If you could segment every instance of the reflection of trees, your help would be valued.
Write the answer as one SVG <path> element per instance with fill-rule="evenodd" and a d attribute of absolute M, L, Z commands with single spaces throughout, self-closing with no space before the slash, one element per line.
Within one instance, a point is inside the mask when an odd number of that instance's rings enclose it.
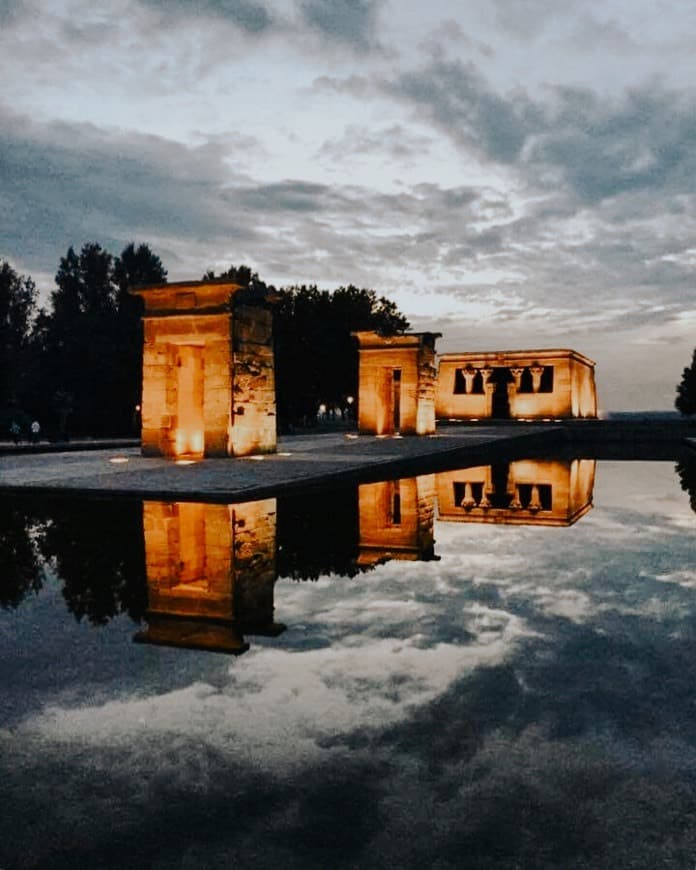
<path fill-rule="evenodd" d="M 0 499 L 0 607 L 17 607 L 30 592 L 38 592 L 42 584 L 42 571 L 37 549 L 32 537 L 35 523 L 30 512 L 6 499 Z"/>
<path fill-rule="evenodd" d="M 122 611 L 139 620 L 146 609 L 147 596 L 141 502 L 120 501 L 66 501 L 55 502 L 36 540 L 42 556 L 53 564 L 63 583 L 63 594 L 68 606 L 79 621 L 86 615 L 94 624 L 103 624 Z"/>
<path fill-rule="evenodd" d="M 696 512 L 696 458 L 694 459 L 684 460 L 677 463 L 675 470 L 679 478 L 681 487 L 689 496 L 691 509 Z"/>
<path fill-rule="evenodd" d="M 323 574 L 333 573 L 351 577 L 362 571 L 369 570 L 374 566 L 361 566 L 357 565 L 359 535 L 357 487 L 347 488 L 337 488 L 333 491 L 290 496 L 278 500 L 277 527 L 277 567 L 279 576 L 302 580 L 315 580 Z"/>

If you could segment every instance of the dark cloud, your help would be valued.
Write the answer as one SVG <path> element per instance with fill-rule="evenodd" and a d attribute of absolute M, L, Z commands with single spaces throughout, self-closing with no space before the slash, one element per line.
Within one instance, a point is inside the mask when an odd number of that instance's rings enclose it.
<path fill-rule="evenodd" d="M 415 104 L 420 111 L 422 121 L 430 120 L 443 129 L 458 143 L 492 160 L 508 163 L 518 160 L 526 140 L 539 123 L 539 112 L 523 94 L 513 98 L 500 97 L 488 86 L 472 64 L 444 61 L 434 61 L 424 69 L 403 74 L 387 88 L 395 95 Z"/>
<path fill-rule="evenodd" d="M 417 106 L 423 120 L 434 123 L 462 148 L 486 160 L 516 166 L 531 186 L 553 189 L 561 185 L 581 200 L 594 204 L 610 197 L 642 190 L 676 192 L 694 191 L 696 173 L 696 101 L 692 94 L 669 91 L 655 83 L 632 89 L 619 99 L 604 98 L 589 90 L 574 88 L 550 88 L 548 101 L 534 100 L 522 92 L 502 96 L 495 92 L 472 64 L 435 60 L 425 67 L 403 74 L 394 81 L 383 83 L 383 89 Z"/>
<path fill-rule="evenodd" d="M 692 96 L 666 91 L 659 86 L 646 86 L 629 91 L 621 101 L 608 101 L 587 90 L 565 88 L 555 90 L 554 104 L 547 112 L 538 140 L 531 144 L 528 161 L 533 166 L 557 170 L 568 185 L 583 200 L 595 202 L 627 192 L 643 190 L 663 191 L 672 193 L 694 191 L 696 160 L 696 104 Z"/>
<path fill-rule="evenodd" d="M 433 138 L 415 133 L 398 124 L 394 124 L 389 127 L 378 129 L 350 125 L 340 137 L 325 142 L 318 151 L 319 157 L 340 161 L 351 155 L 362 156 L 383 155 L 391 160 L 406 161 L 422 157 L 433 143 Z"/>
<path fill-rule="evenodd" d="M 380 91 L 379 83 L 367 76 L 353 75 L 343 78 L 323 75 L 315 79 L 312 86 L 318 91 L 333 92 L 348 95 L 360 99 L 364 97 L 377 95 Z"/>
<path fill-rule="evenodd" d="M 248 33 L 253 34 L 261 33 L 269 29 L 273 24 L 273 18 L 267 6 L 254 0 L 140 0 L 145 4 L 166 14 L 184 14 L 200 16 L 213 16 L 223 18 L 231 22 Z"/>
<path fill-rule="evenodd" d="M 276 183 L 233 188 L 232 197 L 239 208 L 259 212 L 306 212 L 315 214 L 337 206 L 341 197 L 326 185 L 289 180 Z"/>
<path fill-rule="evenodd" d="M 0 23 L 10 23 L 24 8 L 24 4 L 23 0 L 0 0 Z"/>
<path fill-rule="evenodd" d="M 67 247 L 95 239 L 114 250 L 136 237 L 167 245 L 170 251 L 195 256 L 196 249 L 203 260 L 227 255 L 231 243 L 250 253 L 259 269 L 265 261 L 284 265 L 282 280 L 318 280 L 317 265 L 321 260 L 324 279 L 361 282 L 372 287 L 384 261 L 430 269 L 442 263 L 454 242 L 471 257 L 491 248 L 497 238 L 494 231 L 471 228 L 471 222 L 485 214 L 489 220 L 506 217 L 508 206 L 500 197 L 469 187 L 443 188 L 434 184 L 421 184 L 400 194 L 382 194 L 356 186 L 339 187 L 290 179 L 271 183 L 257 183 L 247 177 L 235 176 L 226 163 L 229 143 L 218 137 L 199 147 L 188 147 L 157 137 L 104 131 L 89 125 L 58 123 L 40 125 L 6 111 L 0 114 L 0 148 L 3 210 L 0 219 L 0 252 L 31 272 L 52 272 Z M 171 271 L 175 265 L 160 251 Z M 244 151 L 249 145 L 235 141 Z"/>
<path fill-rule="evenodd" d="M 377 46 L 376 29 L 376 17 L 382 0 L 300 0 L 299 9 L 303 22 L 331 41 L 345 44 L 359 51 L 364 52 Z"/>
<path fill-rule="evenodd" d="M 41 271 L 51 271 L 67 246 L 97 237 L 109 247 L 139 236 L 186 239 L 250 239 L 254 232 L 232 212 L 221 193 L 230 173 L 223 163 L 224 151 L 215 147 L 189 148 L 158 137 L 104 131 L 89 125 L 58 123 L 39 125 L 5 111 L 0 114 L 0 172 L 3 208 L 0 213 L 0 250 L 11 259 L 18 256 Z"/>
<path fill-rule="evenodd" d="M 532 40 L 541 35 L 546 28 L 553 24 L 559 13 L 559 8 L 555 0 L 493 0 L 493 6 L 496 10 L 498 23 L 502 28 L 517 38 Z"/>

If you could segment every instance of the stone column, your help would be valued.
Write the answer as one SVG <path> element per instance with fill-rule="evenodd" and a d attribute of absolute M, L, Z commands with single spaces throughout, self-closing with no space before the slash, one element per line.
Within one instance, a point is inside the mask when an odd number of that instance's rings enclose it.
<path fill-rule="evenodd" d="M 521 379 L 524 369 L 520 367 L 510 368 L 510 371 L 513 377 L 516 390 L 519 391 L 520 387 Z"/>
<path fill-rule="evenodd" d="M 495 393 L 496 385 L 495 383 L 491 383 L 487 381 L 484 384 L 484 388 L 486 396 L 486 417 L 492 417 L 493 394 Z"/>
<path fill-rule="evenodd" d="M 477 369 L 481 374 L 484 393 L 486 397 L 486 409 L 485 413 L 487 417 L 492 417 L 492 397 L 495 390 L 495 384 L 491 384 L 490 380 L 494 369 L 485 364 Z"/>
<path fill-rule="evenodd" d="M 532 376 L 532 388 L 534 393 L 538 393 L 539 391 L 541 379 L 544 369 L 545 368 L 537 363 L 535 363 L 530 367 L 530 371 Z"/>
<path fill-rule="evenodd" d="M 463 376 L 465 381 L 466 391 L 467 394 L 471 394 L 473 389 L 473 384 L 474 378 L 476 374 L 476 370 L 469 366 L 462 371 Z"/>
<path fill-rule="evenodd" d="M 538 512 L 542 506 L 540 500 L 539 490 L 537 485 L 533 485 L 531 490 L 531 494 L 530 501 L 528 506 L 528 510 L 533 513 Z"/>
<path fill-rule="evenodd" d="M 465 491 L 464 496 L 461 501 L 459 506 L 468 511 L 475 507 L 476 503 L 473 494 L 472 487 L 470 482 L 465 482 Z"/>

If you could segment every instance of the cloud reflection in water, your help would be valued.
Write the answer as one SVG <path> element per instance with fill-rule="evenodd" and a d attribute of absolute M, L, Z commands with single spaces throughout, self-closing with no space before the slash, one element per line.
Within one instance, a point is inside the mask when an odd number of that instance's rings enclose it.
<path fill-rule="evenodd" d="M 187 651 L 130 647 L 142 670 L 125 673 L 120 692 L 95 704 L 82 697 L 33 709 L 1 737 L 4 804 L 11 810 L 0 826 L 6 855 L 37 864 L 48 855 L 58 867 L 62 856 L 107 867 L 137 861 L 155 866 L 208 866 L 234 853 L 255 866 L 393 866 L 488 867 L 689 866 L 695 843 L 696 747 L 696 644 L 693 578 L 696 522 L 670 465 L 602 463 L 597 476 L 595 509 L 574 526 L 551 529 L 434 521 L 434 547 L 440 561 L 388 561 L 349 579 L 323 575 L 311 584 L 285 578 L 275 582 L 275 610 L 289 628 L 279 639 L 254 639 L 250 651 L 240 660 Z M 83 663 L 82 680 L 95 682 L 99 669 L 118 673 L 121 644 L 104 644 L 97 658 Z M 17 819 L 40 816 L 39 833 L 30 844 L 17 841 Z M 58 655 L 71 636 L 67 627 L 64 639 L 52 637 Z M 39 607 L 46 590 L 26 606 Z M 62 674 L 67 690 L 75 674 Z"/>

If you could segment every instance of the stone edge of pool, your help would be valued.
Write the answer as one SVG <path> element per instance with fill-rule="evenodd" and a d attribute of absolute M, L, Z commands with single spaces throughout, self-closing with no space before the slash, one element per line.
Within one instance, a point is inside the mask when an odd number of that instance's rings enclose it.
<path fill-rule="evenodd" d="M 6 495 L 51 495 L 207 501 L 247 501 L 311 489 L 370 482 L 391 477 L 432 473 L 454 468 L 529 457 L 548 458 L 672 459 L 681 454 L 690 455 L 696 448 L 696 421 L 613 421 L 596 420 L 538 424 L 442 425 L 434 437 L 377 438 L 344 432 L 281 436 L 278 453 L 264 456 L 262 463 L 244 459 L 208 459 L 183 467 L 168 460 L 141 458 L 136 441 L 124 439 L 70 443 L 68 451 L 52 444 L 50 450 L 0 450 L 0 493 Z M 110 464 L 119 455 L 123 465 Z"/>

